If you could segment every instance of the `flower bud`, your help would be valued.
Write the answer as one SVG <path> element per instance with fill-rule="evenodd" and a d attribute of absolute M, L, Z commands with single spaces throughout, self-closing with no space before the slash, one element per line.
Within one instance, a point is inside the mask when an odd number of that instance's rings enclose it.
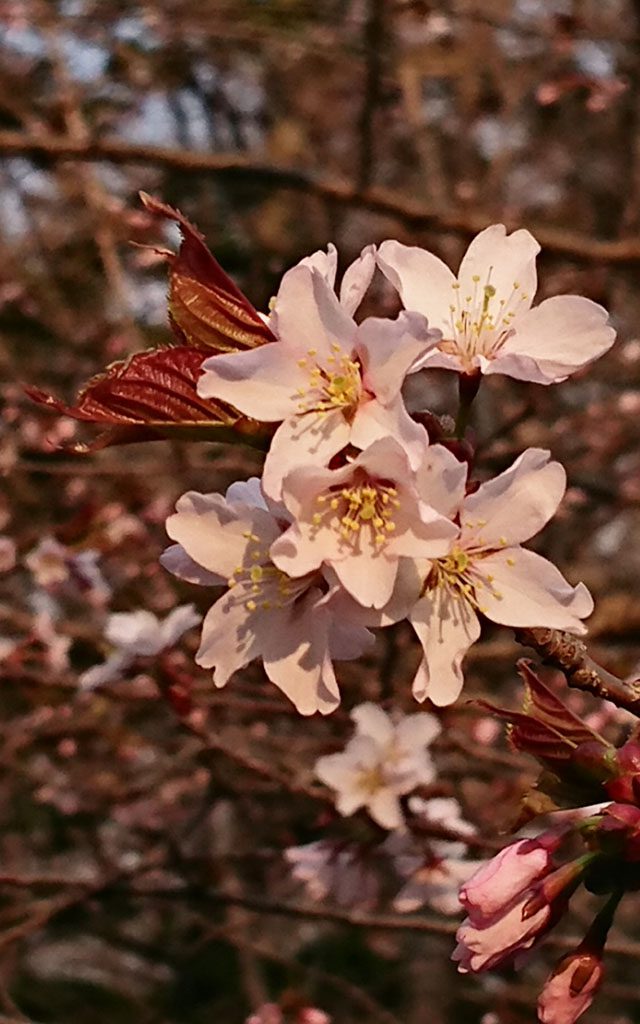
<path fill-rule="evenodd" d="M 573 1024 L 591 1004 L 603 978 L 602 962 L 599 953 L 579 949 L 561 959 L 547 980 L 538 1001 L 538 1017 L 541 1024 Z"/>

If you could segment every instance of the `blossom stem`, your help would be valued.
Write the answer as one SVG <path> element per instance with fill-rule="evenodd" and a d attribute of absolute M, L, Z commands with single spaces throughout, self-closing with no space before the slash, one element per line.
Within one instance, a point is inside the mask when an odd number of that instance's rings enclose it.
<path fill-rule="evenodd" d="M 459 439 L 463 439 L 467 428 L 470 416 L 472 404 L 478 392 L 481 381 L 481 374 L 477 372 L 465 374 L 465 373 L 459 375 L 459 405 L 456 417 L 454 432 L 454 436 Z"/>

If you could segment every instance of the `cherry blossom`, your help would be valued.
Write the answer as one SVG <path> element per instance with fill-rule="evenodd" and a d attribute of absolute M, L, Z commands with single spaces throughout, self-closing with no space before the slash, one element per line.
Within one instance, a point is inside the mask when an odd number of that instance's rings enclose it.
<path fill-rule="evenodd" d="M 262 659 L 267 677 L 285 693 L 301 714 L 328 713 L 338 705 L 340 698 L 331 658 L 358 658 L 373 640 L 366 628 L 349 620 L 349 599 L 319 573 L 310 571 L 294 579 L 275 565 L 268 550 L 288 523 L 276 506 L 267 506 L 255 478 L 247 484 L 233 484 L 225 495 L 188 492 L 179 499 L 175 513 L 166 522 L 167 533 L 177 544 L 169 548 L 160 559 L 163 565 L 177 576 L 201 585 L 226 585 L 226 592 L 206 614 L 196 661 L 203 668 L 213 668 L 213 683 L 221 688 L 235 672 L 257 658 Z"/>
<path fill-rule="evenodd" d="M 460 913 L 459 888 L 486 862 L 463 859 L 467 849 L 465 841 L 429 837 L 428 846 L 419 848 L 415 839 L 404 833 L 395 833 L 384 843 L 394 860 L 396 871 L 407 880 L 393 900 L 394 909 L 402 913 L 412 912 L 427 904 L 439 913 L 453 915 Z M 439 797 L 426 800 L 417 796 L 411 796 L 408 802 L 409 810 L 425 825 L 438 825 L 462 836 L 471 836 L 475 834 L 475 828 L 462 817 L 460 805 L 456 799 Z"/>
<path fill-rule="evenodd" d="M 187 630 L 200 623 L 201 618 L 192 604 L 178 606 L 161 621 L 152 612 L 143 609 L 132 612 L 115 613 L 109 616 L 105 630 L 105 640 L 114 648 L 106 661 L 83 672 L 79 678 L 80 689 L 89 690 L 120 678 L 138 657 L 152 657 L 175 644 Z"/>
<path fill-rule="evenodd" d="M 336 808 L 341 815 L 350 816 L 363 806 L 380 826 L 389 830 L 403 828 L 404 822 L 399 797 L 410 792 L 418 786 L 432 782 L 437 772 L 427 749 L 441 730 L 436 717 L 426 713 L 405 716 L 394 722 L 378 705 L 368 702 L 353 709 L 351 716 L 356 724 L 356 733 L 348 742 L 343 752 L 322 757 L 316 762 L 315 772 L 319 779 L 336 792 Z"/>
<path fill-rule="evenodd" d="M 436 345 L 441 333 L 429 330 L 426 320 L 420 314 L 402 313 L 394 321 L 370 317 L 357 326 L 350 314 L 361 296 L 363 282 L 370 274 L 371 254 L 365 256 L 344 276 L 342 304 L 333 291 L 331 256 L 320 252 L 286 273 L 275 301 L 270 323 L 279 340 L 245 352 L 213 356 L 205 361 L 197 390 L 202 397 L 226 400 L 246 415 L 261 421 L 281 423 L 273 439 L 264 467 L 263 484 L 266 493 L 278 500 L 283 477 L 297 465 L 323 465 L 348 444 L 363 449 L 380 437 L 396 437 L 415 462 L 427 438 L 426 431 L 407 414 L 401 394 L 402 385 L 414 362 Z"/>
<path fill-rule="evenodd" d="M 382 609 L 391 598 L 396 586 L 400 558 L 427 558 L 445 556 L 457 531 L 455 525 L 423 501 L 405 450 L 390 437 L 375 442 L 356 458 L 337 470 L 308 466 L 293 470 L 284 478 L 282 498 L 293 519 L 292 525 L 271 547 L 273 563 L 291 575 L 299 577 L 325 564 L 332 568 L 343 587 L 363 606 Z"/>
<path fill-rule="evenodd" d="M 443 448 L 435 445 L 428 448 L 419 476 L 419 491 L 436 510 L 460 521 L 457 538 L 451 543 L 448 553 L 426 565 L 422 595 L 408 615 L 425 653 L 413 683 L 414 696 L 421 701 L 428 697 L 438 706 L 450 704 L 458 697 L 463 684 L 462 660 L 467 650 L 480 636 L 479 612 L 496 623 L 517 627 L 550 627 L 582 634 L 586 631 L 581 620 L 591 613 L 594 601 L 582 583 L 572 588 L 557 569 L 543 557 L 519 546 L 539 531 L 555 513 L 565 491 L 566 473 L 559 463 L 551 461 L 548 451 L 528 449 L 504 473 L 481 485 L 476 491 L 465 496 L 466 467 Z"/>
<path fill-rule="evenodd" d="M 541 1024 L 573 1024 L 590 1006 L 602 982 L 604 972 L 600 954 L 578 949 L 561 960 L 546 981 L 538 1000 L 538 1018 Z"/>
<path fill-rule="evenodd" d="M 527 230 L 520 229 L 508 235 L 504 226 L 498 223 L 482 231 L 471 243 L 461 263 L 457 278 L 441 260 L 428 251 L 389 240 L 378 248 L 378 265 L 400 293 L 405 309 L 426 314 L 431 325 L 442 330 L 442 341 L 418 360 L 413 370 L 426 367 L 451 369 L 463 373 L 505 374 L 514 378 L 545 384 L 560 382 L 607 351 L 615 341 L 615 331 L 608 324 L 608 315 L 605 309 L 591 300 L 574 295 L 556 296 L 546 299 L 536 307 L 531 306 L 537 284 L 536 257 L 541 247 Z"/>

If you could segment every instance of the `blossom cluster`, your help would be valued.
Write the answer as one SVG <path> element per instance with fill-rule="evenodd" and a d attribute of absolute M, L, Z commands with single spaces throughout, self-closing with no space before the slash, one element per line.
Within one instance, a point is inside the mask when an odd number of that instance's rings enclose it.
<path fill-rule="evenodd" d="M 472 462 L 452 435 L 429 436 L 423 410 L 409 411 L 402 392 L 407 378 L 426 368 L 446 368 L 461 374 L 461 394 L 475 392 L 482 374 L 500 373 L 545 384 L 561 381 L 608 349 L 615 338 L 603 307 L 578 296 L 557 296 L 533 307 L 538 245 L 526 230 L 508 233 L 500 224 L 485 230 L 472 242 L 456 276 L 432 254 L 390 241 L 368 247 L 344 273 L 338 293 L 335 288 L 337 254 L 334 246 L 305 259 L 285 274 L 267 317 L 271 340 L 245 351 L 213 355 L 204 361 L 197 394 L 203 399 L 227 403 L 251 420 L 274 425 L 261 479 L 233 483 L 225 495 L 195 492 L 184 494 L 166 525 L 174 544 L 162 556 L 164 567 L 189 582 L 226 589 L 205 617 L 197 663 L 212 670 L 216 687 L 254 659 L 261 659 L 267 675 L 304 715 L 332 712 L 341 700 L 332 661 L 360 657 L 373 642 L 372 629 L 408 619 L 424 653 L 412 684 L 415 698 L 443 706 L 455 701 L 463 684 L 463 655 L 480 634 L 480 615 L 512 627 L 552 627 L 581 634 L 593 603 L 584 585 L 571 586 L 549 561 L 522 546 L 545 526 L 561 502 L 566 484 L 565 470 L 545 451 L 531 447 L 495 478 L 478 482 Z M 398 290 L 405 308 L 396 318 L 355 317 L 377 267 Z"/>

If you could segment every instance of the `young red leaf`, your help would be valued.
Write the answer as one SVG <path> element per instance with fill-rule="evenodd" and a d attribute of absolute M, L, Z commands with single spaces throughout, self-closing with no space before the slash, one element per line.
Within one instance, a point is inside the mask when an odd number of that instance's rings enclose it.
<path fill-rule="evenodd" d="M 203 237 L 180 212 L 141 191 L 140 196 L 146 208 L 153 213 L 175 221 L 179 224 L 183 239 L 178 254 L 163 251 L 170 263 L 169 311 L 171 324 L 181 344 L 219 351 L 237 351 L 259 346 L 277 340 L 262 317 L 222 268 L 208 248 Z"/>
<path fill-rule="evenodd" d="M 212 436 L 221 438 L 224 428 L 238 430 L 247 434 L 254 433 L 252 423 L 226 403 L 201 398 L 197 393 L 196 386 L 205 354 L 201 350 L 187 345 L 138 352 L 126 360 L 113 363 L 103 372 L 92 378 L 82 387 L 75 404 L 69 406 L 54 396 L 36 388 L 26 388 L 27 394 L 35 401 L 73 419 L 107 426 L 107 432 L 90 445 L 76 445 L 74 449 L 82 451 L 95 450 L 112 444 L 163 438 L 167 436 L 184 436 L 185 431 L 204 440 L 206 430 L 213 428 Z"/>
<path fill-rule="evenodd" d="M 563 703 L 560 699 L 539 677 L 533 670 L 531 662 L 526 659 L 519 659 L 517 666 L 525 684 L 524 712 L 558 731 L 564 738 L 576 745 L 595 741 L 608 749 L 609 744 L 594 730 L 588 726 Z"/>

